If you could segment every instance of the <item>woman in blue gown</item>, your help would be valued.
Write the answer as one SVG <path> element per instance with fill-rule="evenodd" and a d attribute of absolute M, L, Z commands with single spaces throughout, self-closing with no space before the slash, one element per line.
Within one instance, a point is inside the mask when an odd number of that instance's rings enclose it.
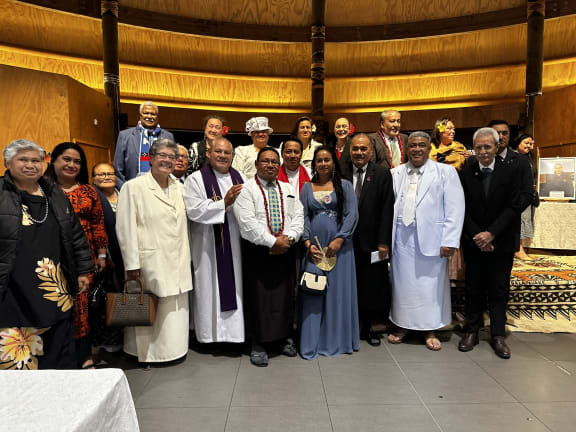
<path fill-rule="evenodd" d="M 342 179 L 339 165 L 334 150 L 326 145 L 316 149 L 312 163 L 313 176 L 311 181 L 302 188 L 300 196 L 304 209 L 305 225 L 303 239 L 308 252 L 305 258 L 304 271 L 320 275 L 325 274 L 314 263 L 321 259 L 322 254 L 316 242 L 315 237 L 319 240 L 322 247 L 328 247 L 327 256 L 337 256 L 337 262 L 334 268 L 326 274 L 328 278 L 328 286 L 325 297 L 301 293 L 301 326 L 300 353 L 304 359 L 314 359 L 320 355 L 333 356 L 345 353 L 351 353 L 359 349 L 359 326 L 355 266 L 352 237 L 358 217 L 357 202 L 352 183 Z"/>

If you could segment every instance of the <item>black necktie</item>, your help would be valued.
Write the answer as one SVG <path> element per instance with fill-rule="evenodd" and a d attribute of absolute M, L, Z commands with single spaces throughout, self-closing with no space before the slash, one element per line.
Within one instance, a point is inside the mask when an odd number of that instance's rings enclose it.
<path fill-rule="evenodd" d="M 357 199 L 359 199 L 361 194 L 363 179 L 363 172 L 364 172 L 362 168 L 359 168 L 357 171 L 357 180 L 355 188 L 355 193 L 357 197 Z"/>
<path fill-rule="evenodd" d="M 493 172 L 491 168 L 483 168 L 481 169 L 482 173 L 482 181 L 484 192 L 486 197 L 488 197 L 488 194 L 490 186 L 492 172 Z"/>

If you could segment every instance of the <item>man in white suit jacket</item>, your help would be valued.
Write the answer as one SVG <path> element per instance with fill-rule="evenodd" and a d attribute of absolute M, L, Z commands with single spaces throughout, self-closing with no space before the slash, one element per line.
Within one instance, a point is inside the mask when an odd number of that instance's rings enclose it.
<path fill-rule="evenodd" d="M 392 343 L 401 343 L 409 330 L 424 331 L 426 346 L 432 350 L 439 350 L 442 346 L 433 331 L 451 323 L 451 309 L 448 267 L 448 258 L 459 247 L 465 212 L 463 191 L 457 172 L 454 167 L 429 160 L 430 136 L 423 132 L 414 132 L 409 137 L 407 147 L 408 162 L 391 170 L 393 181 L 395 197 L 391 268 L 392 272 L 392 301 L 390 319 L 399 328 L 387 338 Z"/>

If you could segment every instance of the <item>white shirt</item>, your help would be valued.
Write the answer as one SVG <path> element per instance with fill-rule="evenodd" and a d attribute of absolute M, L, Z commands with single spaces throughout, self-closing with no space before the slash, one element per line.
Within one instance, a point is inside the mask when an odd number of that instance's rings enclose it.
<path fill-rule="evenodd" d="M 289 182 L 293 189 L 296 194 L 296 197 L 299 198 L 299 177 L 300 171 L 299 167 L 296 171 L 292 171 L 288 169 L 284 166 L 285 171 L 287 175 Z M 309 169 L 305 167 L 304 168 L 307 172 L 310 178 L 311 178 L 311 174 Z"/>
<path fill-rule="evenodd" d="M 484 166 L 480 161 L 479 163 L 479 167 L 481 171 L 484 168 L 490 168 L 493 172 L 494 170 L 496 158 L 494 158 L 491 164 L 487 166 Z"/>
<path fill-rule="evenodd" d="M 311 169 L 311 164 L 316 148 L 321 146 L 322 144 L 312 139 L 307 147 L 305 147 L 303 153 L 302 152 L 301 164 L 308 169 Z"/>
<path fill-rule="evenodd" d="M 395 138 L 390 137 L 383 132 L 383 136 L 385 137 L 385 142 L 387 145 L 390 152 L 391 159 L 394 166 L 399 166 L 401 163 L 401 154 L 399 144 L 398 137 L 393 137 Z"/>
<path fill-rule="evenodd" d="M 500 156 L 503 160 L 506 159 L 507 154 L 508 150 L 508 147 L 506 147 L 503 151 L 496 156 Z"/>
<path fill-rule="evenodd" d="M 428 159 L 422 166 L 418 167 L 419 173 L 418 175 L 415 171 L 415 168 L 410 161 L 406 163 L 407 173 L 407 180 L 404 186 L 404 190 L 400 197 L 399 202 L 399 209 L 398 214 L 401 216 L 404 210 L 404 203 L 410 187 L 413 178 L 416 182 L 416 198 L 418 195 L 418 189 L 422 179 L 425 168 L 428 163 Z M 410 173 L 411 169 L 414 172 Z M 415 175 L 417 177 L 414 179 Z"/>
<path fill-rule="evenodd" d="M 256 177 L 246 181 L 240 194 L 237 198 L 234 205 L 234 213 L 239 224 L 242 238 L 255 244 L 271 248 L 276 243 L 276 238 L 270 231 L 268 224 L 268 216 L 262 191 L 266 197 L 266 205 L 268 201 L 266 186 L 267 182 Z M 303 206 L 289 183 L 273 182 L 280 201 L 280 188 L 284 205 L 284 212 L 281 216 L 284 220 L 284 229 L 282 234 L 292 237 L 297 241 L 301 236 L 304 229 L 304 223 Z M 261 190 L 257 181 L 261 184 Z"/>
<path fill-rule="evenodd" d="M 243 174 L 246 178 L 251 179 L 256 175 L 256 171 L 255 162 L 257 157 L 260 150 L 252 144 L 250 145 L 237 147 L 235 150 L 235 154 L 232 166 L 234 168 Z"/>

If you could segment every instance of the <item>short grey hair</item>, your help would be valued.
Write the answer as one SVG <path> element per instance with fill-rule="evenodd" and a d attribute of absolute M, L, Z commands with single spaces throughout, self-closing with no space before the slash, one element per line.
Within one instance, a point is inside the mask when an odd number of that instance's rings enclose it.
<path fill-rule="evenodd" d="M 3 156 L 5 165 L 12 160 L 12 158 L 21 152 L 26 151 L 37 151 L 40 155 L 43 160 L 46 154 L 45 150 L 37 144 L 29 140 L 23 139 L 18 139 L 9 143 L 3 151 Z"/>
<path fill-rule="evenodd" d="M 143 102 L 139 107 L 139 113 L 142 114 L 142 112 L 145 106 L 151 106 L 155 108 L 156 110 L 157 115 L 159 114 L 159 110 L 158 105 L 151 101 L 145 101 L 147 102 Z"/>
<path fill-rule="evenodd" d="M 188 149 L 183 145 L 179 144 L 177 144 L 178 149 L 183 149 L 187 152 L 185 153 L 188 153 Z"/>
<path fill-rule="evenodd" d="M 389 110 L 386 110 L 381 112 L 380 117 L 380 122 L 384 121 L 388 115 L 388 114 L 393 113 L 398 113 L 401 117 L 401 113 L 397 110 L 393 109 Z"/>
<path fill-rule="evenodd" d="M 473 143 L 475 143 L 476 139 L 480 137 L 486 136 L 490 136 L 493 138 L 494 144 L 494 145 L 498 145 L 499 141 L 499 135 L 497 131 L 491 127 L 484 127 L 479 129 L 474 133 L 473 138 Z"/>
<path fill-rule="evenodd" d="M 164 137 L 153 142 L 150 146 L 149 152 L 150 156 L 154 156 L 158 153 L 160 149 L 165 147 L 174 151 L 175 156 L 178 157 L 179 152 L 178 149 L 178 145 L 173 141 Z"/>
<path fill-rule="evenodd" d="M 423 138 L 427 140 L 429 144 L 431 142 L 431 138 L 429 134 L 425 132 L 421 131 L 415 131 L 410 134 L 408 138 L 408 142 L 415 138 Z"/>

